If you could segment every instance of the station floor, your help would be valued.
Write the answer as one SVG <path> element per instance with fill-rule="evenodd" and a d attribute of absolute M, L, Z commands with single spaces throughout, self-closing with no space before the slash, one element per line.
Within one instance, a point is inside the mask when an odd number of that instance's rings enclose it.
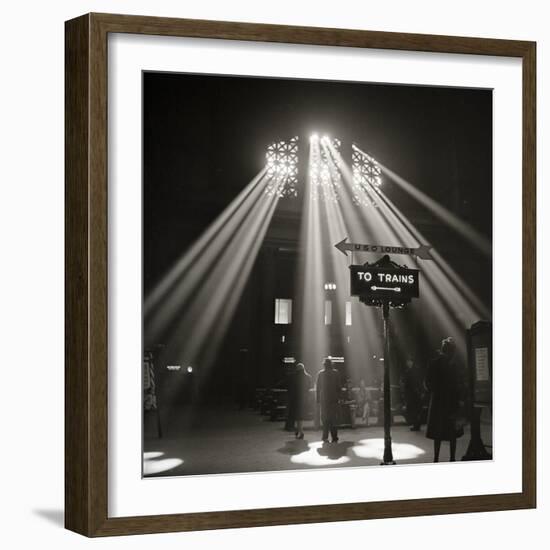
<path fill-rule="evenodd" d="M 195 426 L 180 429 L 177 422 L 169 427 L 165 427 L 163 437 L 147 437 L 144 441 L 143 474 L 148 477 L 233 473 L 362 466 L 376 466 L 380 464 L 384 446 L 383 428 L 375 425 L 376 419 L 371 418 L 369 427 L 360 424 L 354 428 L 339 429 L 339 442 L 322 445 L 320 430 L 314 430 L 312 422 L 304 422 L 304 440 L 296 440 L 293 433 L 284 430 L 284 422 L 273 422 L 252 411 L 219 410 L 201 414 Z M 419 432 L 411 432 L 409 427 L 398 422 L 401 417 L 396 417 L 396 425 L 392 427 L 392 448 L 395 461 L 400 465 L 433 462 L 433 442 L 425 437 L 425 425 Z M 470 439 L 469 427 L 465 426 L 465 435 L 458 439 L 456 456 L 458 461 L 465 455 Z M 491 423 L 486 421 L 482 423 L 482 439 L 487 446 L 491 444 Z M 449 444 L 443 441 L 440 456 L 442 462 L 449 460 Z"/>

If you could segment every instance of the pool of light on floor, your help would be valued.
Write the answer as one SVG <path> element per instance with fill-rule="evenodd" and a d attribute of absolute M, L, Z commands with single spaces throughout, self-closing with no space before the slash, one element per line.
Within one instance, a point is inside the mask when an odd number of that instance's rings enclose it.
<path fill-rule="evenodd" d="M 374 439 L 364 439 L 357 442 L 352 448 L 353 453 L 359 458 L 376 459 L 383 457 L 384 449 L 384 438 L 376 438 Z M 392 451 L 394 460 L 408 460 L 413 459 L 425 454 L 425 451 L 421 448 L 409 443 L 400 443 L 392 442 Z"/>
<path fill-rule="evenodd" d="M 144 476 L 156 474 L 169 471 L 183 464 L 183 460 L 178 458 L 161 458 L 164 454 L 164 452 L 145 452 L 143 455 L 143 474 Z"/>
<path fill-rule="evenodd" d="M 341 454 L 334 451 L 338 449 L 333 444 L 323 445 L 323 441 L 317 441 L 308 444 L 308 449 L 300 453 L 291 456 L 290 459 L 292 463 L 321 467 L 344 464 L 350 461 L 349 457 L 344 455 L 338 456 Z"/>
<path fill-rule="evenodd" d="M 295 464 L 301 464 L 314 467 L 324 467 L 348 463 L 351 459 L 350 455 L 360 459 L 372 459 L 381 460 L 384 453 L 384 438 L 373 438 L 360 440 L 346 448 L 340 445 L 331 443 L 325 444 L 321 441 L 309 443 L 307 450 L 290 456 L 290 461 Z M 395 460 L 412 460 L 427 453 L 423 449 L 415 445 L 407 443 L 394 443 L 392 445 L 393 456 Z"/>
<path fill-rule="evenodd" d="M 164 452 L 159 451 L 157 452 L 152 451 L 150 452 L 144 452 L 143 455 L 143 459 L 147 461 L 147 460 L 151 460 L 156 459 L 164 455 Z"/>

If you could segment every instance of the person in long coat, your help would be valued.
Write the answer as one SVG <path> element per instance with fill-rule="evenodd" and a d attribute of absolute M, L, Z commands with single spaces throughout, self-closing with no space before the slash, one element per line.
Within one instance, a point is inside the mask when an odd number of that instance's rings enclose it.
<path fill-rule="evenodd" d="M 434 440 L 434 462 L 439 462 L 439 454 L 442 441 L 450 441 L 450 460 L 454 462 L 456 451 L 456 440 L 463 435 L 463 428 L 457 425 L 457 418 L 460 406 L 461 388 L 459 373 L 453 360 L 457 346 L 451 336 L 442 341 L 440 350 L 436 358 L 431 361 L 427 370 L 425 385 L 430 395 L 426 433 L 426 437 Z"/>
<path fill-rule="evenodd" d="M 312 378 L 307 372 L 303 363 L 296 364 L 295 372 L 291 378 L 289 386 L 289 417 L 296 426 L 295 433 L 296 438 L 303 439 L 304 435 L 303 428 L 303 421 L 307 419 L 308 413 L 308 392 L 312 385 Z"/>
<path fill-rule="evenodd" d="M 323 368 L 318 375 L 316 385 L 316 394 L 317 402 L 320 406 L 321 419 L 323 430 L 322 438 L 324 443 L 328 442 L 329 430 L 333 442 L 338 442 L 338 432 L 337 427 L 338 421 L 339 405 L 341 394 L 341 381 L 339 372 L 333 367 L 331 359 L 325 358 L 323 364 Z"/>

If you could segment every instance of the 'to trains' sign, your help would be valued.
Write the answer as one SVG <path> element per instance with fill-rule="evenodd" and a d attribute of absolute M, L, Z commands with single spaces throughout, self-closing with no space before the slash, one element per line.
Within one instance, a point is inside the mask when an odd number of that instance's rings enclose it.
<path fill-rule="evenodd" d="M 393 302 L 408 302 L 410 299 L 419 297 L 419 270 L 406 268 L 384 267 L 364 265 L 350 265 L 351 285 L 351 295 L 359 296 L 363 298 L 378 300 L 387 300 Z"/>

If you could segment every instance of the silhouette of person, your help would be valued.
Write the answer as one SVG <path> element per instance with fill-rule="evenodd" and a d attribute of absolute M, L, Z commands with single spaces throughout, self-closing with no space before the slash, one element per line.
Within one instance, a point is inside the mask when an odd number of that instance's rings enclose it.
<path fill-rule="evenodd" d="M 317 402 L 320 406 L 321 420 L 323 429 L 322 442 L 328 442 L 329 431 L 333 442 L 338 442 L 338 432 L 337 427 L 338 421 L 339 405 L 341 390 L 341 385 L 340 374 L 333 366 L 331 359 L 325 358 L 323 364 L 323 368 L 318 374 L 316 386 L 316 396 Z"/>
<path fill-rule="evenodd" d="M 434 440 L 434 462 L 439 462 L 440 447 L 442 441 L 449 441 L 450 447 L 450 460 L 455 462 L 456 448 L 456 440 L 463 435 L 463 428 L 457 426 L 457 418 L 460 405 L 460 382 L 457 368 L 453 360 L 456 350 L 456 345 L 452 337 L 443 339 L 437 357 L 432 360 L 428 367 L 425 383 L 426 388 L 430 394 L 426 435 L 430 439 Z"/>
<path fill-rule="evenodd" d="M 307 372 L 303 363 L 296 364 L 295 372 L 291 378 L 289 386 L 289 418 L 296 423 L 295 437 L 302 440 L 304 436 L 303 427 L 303 422 L 307 417 L 308 413 L 307 408 L 308 401 L 307 399 L 309 390 L 312 385 L 312 378 Z"/>

